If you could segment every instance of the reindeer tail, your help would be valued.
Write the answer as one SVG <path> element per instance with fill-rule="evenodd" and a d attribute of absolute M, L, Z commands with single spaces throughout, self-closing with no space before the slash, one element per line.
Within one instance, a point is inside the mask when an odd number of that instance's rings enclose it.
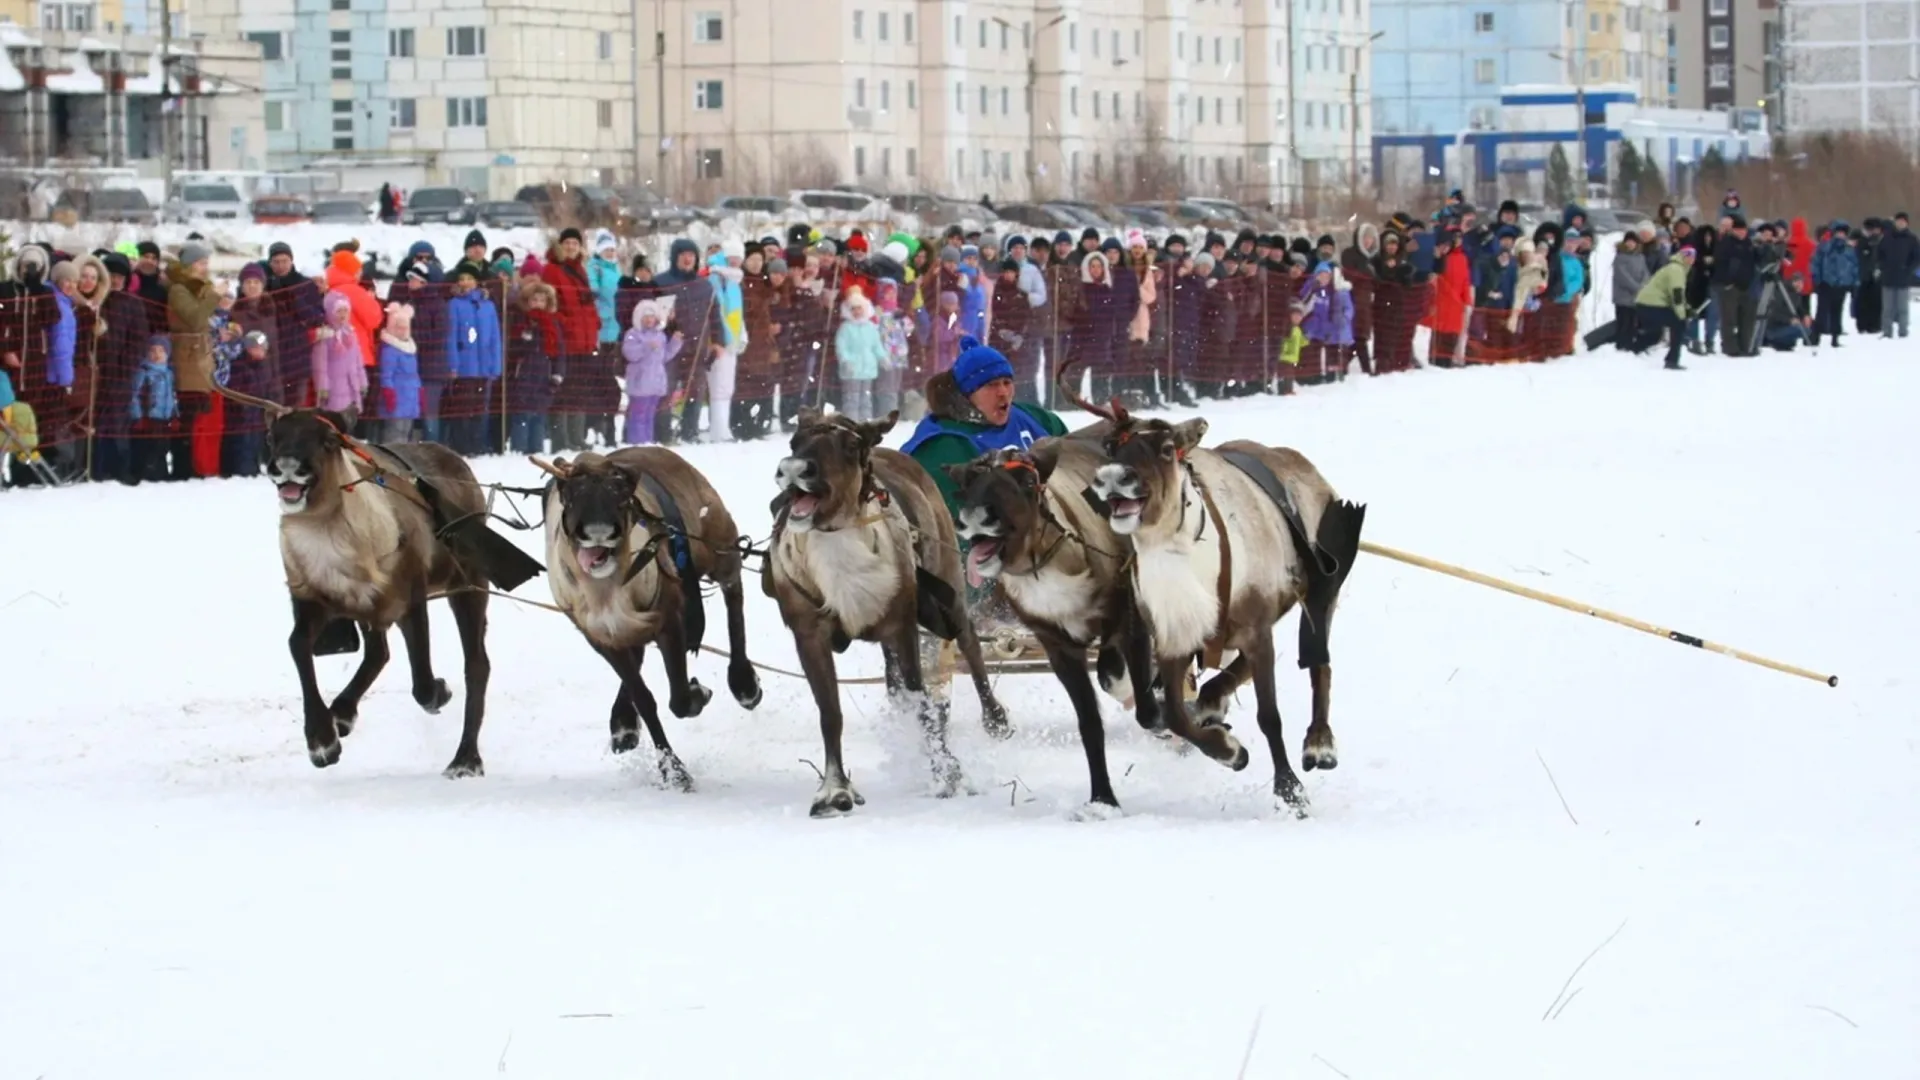
<path fill-rule="evenodd" d="M 1357 556 L 1366 508 L 1362 505 L 1336 499 L 1323 509 L 1308 563 L 1308 578 L 1299 631 L 1299 666 L 1305 670 L 1328 664 L 1330 620 L 1340 590 Z"/>

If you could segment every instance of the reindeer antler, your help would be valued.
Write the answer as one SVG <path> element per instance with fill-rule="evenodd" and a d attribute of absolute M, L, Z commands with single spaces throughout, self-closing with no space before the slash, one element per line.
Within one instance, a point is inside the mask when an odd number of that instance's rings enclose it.
<path fill-rule="evenodd" d="M 214 389 L 216 393 L 239 404 L 264 410 L 275 420 L 293 413 L 294 409 L 284 405 L 237 391 L 216 383 Z"/>
<path fill-rule="evenodd" d="M 1110 398 L 1109 408 L 1103 409 L 1088 401 L 1072 388 L 1068 376 L 1081 361 L 1070 360 L 1060 368 L 1056 378 L 1056 385 L 1069 402 L 1096 416 L 1117 424 L 1127 423 L 1131 417 L 1117 395 Z"/>
<path fill-rule="evenodd" d="M 571 465 L 560 465 L 546 461 L 535 455 L 530 454 L 527 459 L 534 465 L 543 471 L 558 479 L 566 479 L 571 475 Z"/>

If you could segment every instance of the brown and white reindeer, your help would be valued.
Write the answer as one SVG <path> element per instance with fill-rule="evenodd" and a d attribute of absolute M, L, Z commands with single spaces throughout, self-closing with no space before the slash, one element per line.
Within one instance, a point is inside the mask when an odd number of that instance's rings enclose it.
<path fill-rule="evenodd" d="M 747 653 L 738 529 L 716 491 L 700 472 L 674 452 L 659 447 L 629 447 L 604 455 L 587 452 L 573 461 L 534 462 L 553 475 L 545 496 L 548 573 L 554 600 L 621 680 L 610 715 L 611 749 L 620 754 L 638 747 L 638 724 L 643 721 L 655 749 L 662 780 L 684 791 L 692 790 L 692 778 L 666 738 L 655 701 L 641 675 L 646 646 L 658 642 L 668 679 L 668 709 L 679 719 L 700 715 L 712 693 L 688 675 L 688 654 L 699 651 L 704 624 L 700 579 L 717 583 L 726 607 L 730 652 L 728 686 L 738 702 L 750 711 L 761 702 L 761 687 Z"/>
<path fill-rule="evenodd" d="M 1090 774 L 1092 804 L 1118 808 L 1106 762 L 1104 732 L 1098 700 L 1085 662 L 1088 648 L 1099 646 L 1098 669 L 1104 689 L 1117 697 L 1121 683 L 1130 680 L 1137 721 L 1148 730 L 1160 727 L 1159 707 L 1153 695 L 1151 642 L 1133 613 L 1130 544 L 1111 535 L 1100 513 L 1084 496 L 1107 458 L 1097 441 L 1069 437 L 1040 439 L 1026 451 L 1000 450 L 947 470 L 958 494 L 956 532 L 967 547 L 968 580 L 994 580 L 1023 624 L 1034 633 L 1074 707 Z"/>
<path fill-rule="evenodd" d="M 353 731 L 360 701 L 389 660 L 388 629 L 398 623 L 407 647 L 415 702 L 434 714 L 452 699 L 450 689 L 432 673 L 427 602 L 443 595 L 454 614 L 466 664 L 463 735 L 445 776 L 462 777 L 484 775 L 478 743 L 491 667 L 484 643 L 489 585 L 511 590 L 540 571 L 538 563 L 486 528 L 487 502 L 466 461 L 438 443 L 368 446 L 345 435 L 350 423 L 339 413 L 308 409 L 290 411 L 240 394 L 242 400 L 276 413 L 265 439 L 266 472 L 280 496 L 280 547 L 295 619 L 289 645 L 300 681 L 309 758 L 317 768 L 335 764 L 341 756 L 341 738 Z M 314 657 L 356 651 L 355 624 L 365 640 L 362 664 L 330 706 L 320 695 Z"/>
<path fill-rule="evenodd" d="M 915 707 L 938 796 L 958 794 L 964 782 L 960 764 L 947 745 L 949 705 L 944 679 L 926 685 L 942 640 L 955 640 L 971 672 L 988 732 L 1000 738 L 1010 734 L 1006 716 L 989 683 L 979 643 L 964 606 L 960 564 L 952 520 L 930 475 L 912 457 L 877 445 L 897 421 L 897 414 L 866 423 L 805 409 L 776 475 L 775 534 L 763 586 L 779 603 L 819 710 L 825 753 L 821 785 L 810 810 L 814 816 L 843 814 L 864 803 L 845 769 L 841 746 L 843 722 L 834 655 L 856 639 L 881 644 L 890 698 Z"/>
<path fill-rule="evenodd" d="M 1311 673 L 1312 718 L 1303 743 L 1303 768 L 1335 768 L 1338 757 L 1329 718 L 1331 674 L 1327 635 L 1338 594 L 1357 552 L 1365 507 L 1341 500 L 1307 458 L 1292 450 L 1237 439 L 1210 450 L 1199 446 L 1208 424 L 1198 417 L 1180 423 L 1131 417 L 1115 400 L 1103 446 L 1108 461 L 1097 468 L 1092 489 L 1106 505 L 1110 532 L 1132 544 L 1134 601 L 1149 630 L 1166 693 L 1163 708 L 1168 728 L 1236 771 L 1246 766 L 1249 754 L 1218 720 L 1238 682 L 1250 676 L 1255 688 L 1258 722 L 1273 757 L 1275 794 L 1303 814 L 1308 801 L 1302 784 L 1288 763 L 1275 688 L 1274 626 L 1293 606 L 1302 606 L 1298 664 Z M 1199 653 L 1217 659 L 1229 651 L 1239 654 L 1202 687 L 1195 705 L 1205 723 L 1196 722 L 1178 690 L 1183 672 Z"/>

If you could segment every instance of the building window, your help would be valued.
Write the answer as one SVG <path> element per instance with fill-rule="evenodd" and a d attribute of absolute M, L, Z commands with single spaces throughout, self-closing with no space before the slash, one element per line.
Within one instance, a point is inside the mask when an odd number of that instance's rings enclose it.
<path fill-rule="evenodd" d="M 1010 24 L 1003 22 L 1000 25 L 1000 48 L 1002 52 L 1008 51 L 1010 46 Z"/>
<path fill-rule="evenodd" d="M 1598 13 L 1589 13 L 1589 33 L 1599 33 L 1601 25 L 1601 15 Z"/>
<path fill-rule="evenodd" d="M 1184 60 L 1184 42 L 1185 36 L 1184 31 L 1176 32 L 1176 59 Z"/>
<path fill-rule="evenodd" d="M 963 17 L 959 15 L 955 15 L 953 25 L 953 37 L 955 47 L 964 47 L 963 26 Z"/>
<path fill-rule="evenodd" d="M 985 20 L 978 21 L 978 44 L 980 48 L 986 48 L 988 44 L 988 32 L 987 28 L 988 24 Z"/>
<path fill-rule="evenodd" d="M 1708 13 L 1710 17 L 1727 17 L 1730 13 L 1730 0 L 1709 0 L 1708 7 Z"/>
<path fill-rule="evenodd" d="M 1243 43 L 1242 39 L 1236 37 L 1233 41 L 1233 62 L 1236 64 L 1242 62 L 1243 54 Z"/>
<path fill-rule="evenodd" d="M 720 111 L 724 104 L 723 84 L 721 80 L 701 80 L 694 83 L 694 109 L 705 111 Z"/>
<path fill-rule="evenodd" d="M 1092 179 L 1097 182 L 1102 179 L 1103 171 L 1102 153 L 1096 151 L 1092 157 Z"/>
<path fill-rule="evenodd" d="M 1077 52 L 1077 23 L 1069 23 L 1068 43 L 1070 52 Z"/>
<path fill-rule="evenodd" d="M 704 11 L 694 15 L 694 42 L 708 44 L 719 43 L 724 40 L 723 17 L 720 12 Z M 716 164 L 719 160 L 720 151 L 702 151 L 713 154 Z"/>
<path fill-rule="evenodd" d="M 864 177 L 866 173 L 866 149 L 862 147 L 854 147 L 854 172 L 857 177 Z"/>
<path fill-rule="evenodd" d="M 1001 180 L 1011 180 L 1011 156 L 1009 152 L 1002 151 L 1000 159 Z"/>
<path fill-rule="evenodd" d="M 1072 152 L 1071 156 L 1070 169 L 1071 177 L 1076 183 L 1079 179 L 1081 170 L 1080 151 L 1077 150 Z"/>
<path fill-rule="evenodd" d="M 349 99 L 336 99 L 331 102 L 332 119 L 331 125 L 334 147 L 338 149 L 353 149 L 353 101 Z"/>
<path fill-rule="evenodd" d="M 857 77 L 854 86 L 854 103 L 856 108 L 864 109 L 866 105 L 866 80 L 862 77 Z"/>
<path fill-rule="evenodd" d="M 447 111 L 446 124 L 447 128 L 470 127 L 487 127 L 487 99 L 483 97 L 447 99 Z"/>
<path fill-rule="evenodd" d="M 906 85 L 906 93 L 907 109 L 912 110 L 917 109 L 917 83 L 913 80 L 909 80 Z"/>
<path fill-rule="evenodd" d="M 1028 86 L 1023 89 L 1023 108 L 1025 114 L 1031 114 L 1033 110 L 1033 87 Z"/>
<path fill-rule="evenodd" d="M 330 9 L 336 11 L 347 11 L 351 10 L 350 0 L 331 0 Z"/>
<path fill-rule="evenodd" d="M 984 116 L 988 114 L 990 110 L 989 97 L 989 89 L 984 85 L 979 88 L 980 113 Z"/>
<path fill-rule="evenodd" d="M 410 97 L 406 99 L 390 99 L 390 128 L 397 130 L 410 130 L 416 127 L 417 116 L 416 101 Z"/>
<path fill-rule="evenodd" d="M 864 12 L 857 9 L 852 12 L 852 34 L 855 41 L 864 40 Z"/>
<path fill-rule="evenodd" d="M 906 176 L 911 177 L 917 176 L 917 149 L 910 147 L 905 149 L 905 159 L 904 163 Z"/>
<path fill-rule="evenodd" d="M 993 168 L 992 155 L 990 151 L 983 149 L 981 155 L 980 173 L 978 174 L 983 178 L 990 178 L 993 174 Z"/>
<path fill-rule="evenodd" d="M 613 102 L 606 100 L 596 101 L 597 125 L 600 129 L 609 129 L 613 128 L 614 110 Z"/>
<path fill-rule="evenodd" d="M 1092 56 L 1098 59 L 1101 55 L 1101 36 L 1096 29 L 1090 35 Z M 1099 177 L 1096 171 L 1096 179 Z"/>
<path fill-rule="evenodd" d="M 890 108 L 890 82 L 883 79 L 879 85 L 878 105 L 881 112 L 886 113 Z"/>
<path fill-rule="evenodd" d="M 447 55 L 461 57 L 477 57 L 486 55 L 486 32 L 484 27 L 449 27 L 446 32 L 447 38 Z"/>
<path fill-rule="evenodd" d="M 1101 95 L 1095 91 L 1091 96 L 1093 115 L 1094 119 L 1100 119 L 1102 115 Z"/>
<path fill-rule="evenodd" d="M 965 97 L 963 81 L 956 81 L 954 85 L 954 99 L 956 107 L 956 114 L 964 115 Z"/>
<path fill-rule="evenodd" d="M 411 28 L 400 28 L 389 30 L 389 56 L 393 58 L 411 58 L 415 56 L 415 30 Z"/>
<path fill-rule="evenodd" d="M 699 151 L 697 161 L 698 178 L 703 179 L 720 179 L 724 178 L 723 151 L 716 149 Z"/>
<path fill-rule="evenodd" d="M 914 15 L 910 12 L 902 13 L 902 39 L 904 43 L 911 44 L 914 40 Z"/>
<path fill-rule="evenodd" d="M 1119 92 L 1116 91 L 1111 94 L 1110 104 L 1111 108 L 1110 115 L 1116 120 L 1120 118 L 1121 114 L 1121 98 Z"/>
<path fill-rule="evenodd" d="M 1236 97 L 1236 124 L 1244 124 L 1244 99 L 1240 97 Z"/>
<path fill-rule="evenodd" d="M 955 177 L 965 177 L 965 165 L 966 157 L 964 148 L 956 148 L 955 171 Z"/>
<path fill-rule="evenodd" d="M 1002 86 L 1000 93 L 1000 108 L 1003 116 L 1010 114 L 1010 92 L 1009 88 Z"/>
<path fill-rule="evenodd" d="M 330 77 L 334 80 L 350 80 L 352 76 L 351 30 L 332 30 L 331 35 L 331 66 Z"/>
<path fill-rule="evenodd" d="M 1078 88 L 1074 87 L 1070 89 L 1070 114 L 1077 117 L 1079 114 L 1078 99 Z"/>
<path fill-rule="evenodd" d="M 597 34 L 597 58 L 602 61 L 610 61 L 613 57 L 613 36 L 611 32 L 602 31 Z"/>
<path fill-rule="evenodd" d="M 1213 44 L 1214 64 L 1218 65 L 1223 64 L 1222 38 L 1217 35 L 1213 40 Z"/>
<path fill-rule="evenodd" d="M 1140 91 L 1135 91 L 1133 101 L 1133 118 L 1137 120 L 1142 118 L 1143 104 L 1142 95 Z"/>
<path fill-rule="evenodd" d="M 888 42 L 890 38 L 889 13 L 885 11 L 876 12 L 876 40 L 880 42 Z M 883 149 L 883 164 L 885 151 Z"/>
<path fill-rule="evenodd" d="M 1492 11 L 1476 12 L 1474 16 L 1474 29 L 1476 33 L 1493 33 L 1495 28 L 1495 15 Z"/>
<path fill-rule="evenodd" d="M 1731 28 L 1726 25 L 1712 25 L 1709 29 L 1709 46 L 1715 50 L 1725 50 L 1731 47 Z"/>
<path fill-rule="evenodd" d="M 1497 77 L 1496 62 L 1492 59 L 1477 59 L 1474 67 L 1476 83 L 1484 85 L 1494 83 Z"/>
<path fill-rule="evenodd" d="M 247 33 L 247 38 L 261 47 L 263 61 L 277 61 L 283 59 L 283 35 L 279 32 Z"/>
<path fill-rule="evenodd" d="M 288 110 L 285 103 L 274 101 L 265 102 L 264 113 L 264 126 L 267 131 L 272 132 L 287 130 L 288 126 L 286 122 Z"/>
<path fill-rule="evenodd" d="M 1715 88 L 1726 88 L 1730 86 L 1730 76 L 1729 65 L 1724 63 L 1716 63 L 1709 66 L 1709 86 Z"/>

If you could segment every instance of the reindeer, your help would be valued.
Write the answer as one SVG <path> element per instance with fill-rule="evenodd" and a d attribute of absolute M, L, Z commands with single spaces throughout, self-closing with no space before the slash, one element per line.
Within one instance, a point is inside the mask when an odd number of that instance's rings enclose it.
<path fill-rule="evenodd" d="M 1092 488 L 1106 506 L 1110 532 L 1132 543 L 1134 598 L 1151 636 L 1163 687 L 1175 688 L 1196 654 L 1238 655 L 1202 688 L 1195 708 L 1208 723 L 1195 723 L 1180 692 L 1167 692 L 1163 709 L 1171 730 L 1236 771 L 1247 767 L 1248 753 L 1219 718 L 1239 681 L 1250 675 L 1255 687 L 1258 722 L 1273 757 L 1275 794 L 1303 815 L 1309 799 L 1287 759 L 1275 689 L 1273 627 L 1296 603 L 1302 606 L 1299 665 L 1310 672 L 1313 715 L 1303 744 L 1303 769 L 1332 769 L 1339 763 L 1329 718 L 1331 670 L 1327 644 L 1333 608 L 1357 551 L 1365 507 L 1343 501 L 1309 461 L 1296 451 L 1240 440 L 1200 450 L 1207 423 L 1199 417 L 1175 424 L 1160 419 L 1136 420 L 1115 399 L 1103 448 L 1108 460 L 1097 468 Z"/>
<path fill-rule="evenodd" d="M 969 579 L 994 579 L 1023 623 L 1034 633 L 1074 706 L 1090 772 L 1092 804 L 1118 808 L 1106 763 L 1102 718 L 1086 663 L 1086 650 L 1099 644 L 1098 668 L 1104 690 L 1117 697 L 1122 681 L 1130 676 L 1137 721 L 1150 731 L 1160 728 L 1159 710 L 1153 694 L 1151 643 L 1136 621 L 1132 604 L 1131 551 L 1125 541 L 1113 541 L 1100 514 L 1083 496 L 1106 458 L 1099 445 L 1079 432 L 1070 437 L 1038 440 L 1028 451 L 1001 450 L 947 470 L 959 493 L 957 534 L 969 544 L 966 567 Z"/>
<path fill-rule="evenodd" d="M 451 701 L 451 690 L 432 672 L 427 601 L 444 595 L 454 615 L 465 660 L 465 712 L 461 741 L 444 775 L 458 778 L 485 774 L 478 743 L 491 667 L 484 643 L 489 584 L 511 590 L 541 570 L 536 562 L 486 527 L 487 507 L 482 491 L 463 458 L 437 443 L 368 447 L 345 434 L 350 423 L 336 411 L 288 409 L 231 392 L 226 394 L 274 414 L 265 442 L 267 473 L 279 493 L 281 551 L 295 617 L 289 645 L 301 684 L 308 756 L 316 767 L 332 766 L 341 758 L 341 739 L 353 731 L 360 701 L 389 660 L 387 629 L 399 623 L 410 661 L 413 699 L 431 715 Z M 356 651 L 355 623 L 366 640 L 362 664 L 330 706 L 321 698 L 313 657 Z"/>
<path fill-rule="evenodd" d="M 776 473 L 775 536 L 763 582 L 793 633 L 799 657 L 819 709 L 826 761 L 811 812 L 815 817 L 849 813 L 864 802 L 846 772 L 841 753 L 842 721 L 834 656 L 854 640 L 877 642 L 882 648 L 890 697 L 915 703 L 938 796 L 956 795 L 964 783 L 959 762 L 947 746 L 948 703 L 944 680 L 929 693 L 924 671 L 937 666 L 938 639 L 957 640 L 982 704 L 984 726 L 997 738 L 1010 734 L 1005 712 L 988 682 L 981 649 L 961 597 L 959 560 L 952 522 L 932 478 L 910 456 L 877 446 L 897 420 L 897 412 L 865 424 L 806 408 Z"/>
<path fill-rule="evenodd" d="M 645 647 L 658 640 L 669 679 L 668 710 L 681 719 L 699 716 L 712 694 L 688 673 L 687 655 L 700 650 L 705 618 L 698 584 L 702 577 L 718 583 L 726 607 L 731 657 L 728 669 L 729 690 L 750 711 L 763 699 L 760 683 L 748 658 L 737 527 L 705 476 L 672 451 L 655 447 L 630 447 L 603 456 L 591 453 L 539 465 L 553 476 L 545 496 L 549 580 L 555 602 L 621 679 L 610 716 L 611 750 L 622 754 L 638 747 L 638 722 L 643 720 L 655 749 L 662 780 L 682 791 L 692 791 L 692 778 L 666 738 L 654 699 L 641 675 Z"/>

